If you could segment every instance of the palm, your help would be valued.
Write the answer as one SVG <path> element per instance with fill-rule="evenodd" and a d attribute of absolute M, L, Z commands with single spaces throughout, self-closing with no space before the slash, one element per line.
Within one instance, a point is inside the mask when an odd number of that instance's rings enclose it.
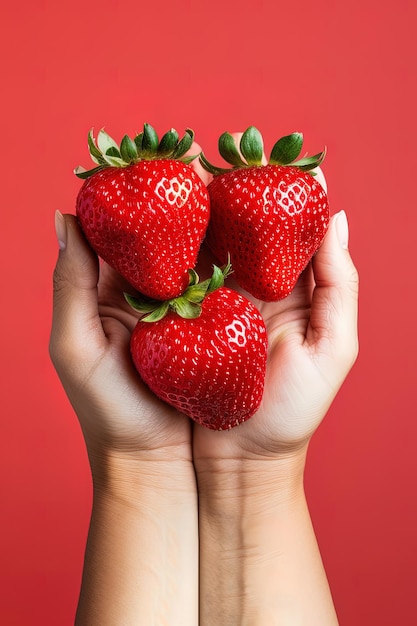
<path fill-rule="evenodd" d="M 261 407 L 251 419 L 228 432 L 217 432 L 195 425 L 193 439 L 193 454 L 195 459 L 226 456 L 239 458 L 244 454 L 251 456 L 262 456 L 303 446 L 317 427 L 329 405 L 336 389 L 329 394 L 329 386 L 318 364 L 318 355 L 322 346 L 313 340 L 313 332 L 310 325 L 310 316 L 314 285 L 313 273 L 311 263 L 302 275 L 290 296 L 279 302 L 267 303 L 254 299 L 244 291 L 244 295 L 250 299 L 260 311 L 266 324 L 269 341 L 268 359 L 264 394 Z M 202 257 L 204 270 L 207 272 L 209 262 L 216 261 L 204 248 Z M 199 167 L 198 172 L 206 183 L 210 183 L 210 175 Z M 319 167 L 317 173 L 321 184 L 326 188 L 326 182 Z M 237 290 L 242 291 L 232 278 L 227 285 Z M 238 141 L 242 133 L 234 133 Z M 311 402 L 315 396 L 317 401 Z"/>
<path fill-rule="evenodd" d="M 305 444 L 318 425 L 323 415 L 321 397 L 325 398 L 324 403 L 328 402 L 328 389 L 314 357 L 317 348 L 308 341 L 311 305 L 314 285 L 311 266 L 303 274 L 291 295 L 282 301 L 274 303 L 265 303 L 251 298 L 262 314 L 267 328 L 269 343 L 268 360 L 264 394 L 261 406 L 257 413 L 245 423 L 227 432 L 217 433 L 198 426 L 194 427 L 194 457 L 240 457 L 245 454 L 252 456 L 263 456 L 299 447 Z M 316 395 L 317 403 L 311 402 Z M 234 284 L 230 284 L 234 288 L 239 288 Z"/>
<path fill-rule="evenodd" d="M 91 328 L 84 343 L 85 358 L 80 366 L 75 383 L 70 382 L 68 391 L 88 440 L 108 442 L 115 451 L 125 452 L 166 450 L 173 457 L 191 460 L 191 429 L 189 420 L 158 400 L 141 381 L 131 361 L 129 345 L 131 333 L 137 321 L 137 316 L 124 299 L 123 292 L 129 290 L 127 283 L 104 262 L 100 268 L 100 277 L 98 285 L 98 315 L 91 320 Z"/>

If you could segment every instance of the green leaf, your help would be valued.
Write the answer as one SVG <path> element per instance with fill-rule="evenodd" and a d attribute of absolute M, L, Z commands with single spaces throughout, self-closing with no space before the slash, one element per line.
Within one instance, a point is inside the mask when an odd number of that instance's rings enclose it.
<path fill-rule="evenodd" d="M 219 288 L 223 286 L 225 280 L 232 272 L 232 267 L 230 261 L 230 254 L 228 254 L 228 259 L 226 265 L 221 268 L 213 264 L 213 273 L 208 286 L 207 290 L 207 294 L 208 294 Z"/>
<path fill-rule="evenodd" d="M 214 265 L 213 266 L 213 273 L 208 286 L 207 290 L 207 294 L 212 292 L 221 287 L 224 285 L 224 276 L 223 272 L 218 266 Z"/>
<path fill-rule="evenodd" d="M 201 164 L 204 169 L 215 176 L 225 173 L 231 172 L 231 168 L 222 168 L 215 166 L 208 161 L 203 152 L 201 152 L 199 156 L 199 159 Z"/>
<path fill-rule="evenodd" d="M 74 172 L 77 177 L 81 179 L 85 179 L 89 178 L 95 174 L 96 173 L 106 168 L 108 166 L 106 165 L 100 165 L 92 169 L 88 170 L 80 166 L 76 167 L 74 171 Z"/>
<path fill-rule="evenodd" d="M 299 155 L 301 151 L 303 143 L 303 135 L 300 133 L 293 133 L 279 139 L 274 146 L 271 152 L 269 163 L 281 165 L 285 165 L 294 161 Z"/>
<path fill-rule="evenodd" d="M 298 167 L 307 166 L 305 165 L 310 165 L 316 162 L 317 158 L 317 155 L 313 156 L 307 156 L 302 158 L 297 161 L 293 163 Z"/>
<path fill-rule="evenodd" d="M 184 293 L 184 297 L 191 302 L 196 303 L 201 303 L 205 296 L 207 291 L 208 286 L 210 282 L 210 278 L 202 282 L 192 285 L 186 289 Z"/>
<path fill-rule="evenodd" d="M 174 151 L 172 157 L 174 159 L 179 159 L 184 156 L 191 147 L 194 140 L 194 132 L 190 129 L 186 129 L 184 137 L 178 142 L 177 146 Z"/>
<path fill-rule="evenodd" d="M 119 152 L 119 148 L 116 142 L 102 129 L 98 132 L 97 143 L 98 147 L 104 156 L 110 148 L 115 148 Z"/>
<path fill-rule="evenodd" d="M 142 142 L 142 150 L 149 155 L 155 155 L 157 151 L 159 142 L 158 136 L 154 128 L 149 124 L 145 123 L 144 128 Z"/>
<path fill-rule="evenodd" d="M 174 151 L 177 145 L 178 141 L 178 134 L 175 129 L 171 129 L 171 130 L 164 134 L 159 144 L 157 152 L 158 156 L 165 157 L 171 155 Z"/>
<path fill-rule="evenodd" d="M 242 167 L 246 167 L 247 165 L 242 159 L 236 144 L 235 140 L 231 134 L 225 131 L 220 137 L 218 143 L 218 147 L 220 154 L 224 160 L 232 165 Z"/>
<path fill-rule="evenodd" d="M 106 151 L 105 155 L 102 156 L 105 158 L 107 156 L 119 158 L 121 158 L 121 154 L 119 149 L 113 146 L 112 146 Z"/>
<path fill-rule="evenodd" d="M 189 276 L 189 286 L 191 286 L 195 285 L 199 283 L 199 277 L 197 273 L 194 269 L 190 269 L 188 270 Z"/>
<path fill-rule="evenodd" d="M 228 252 L 227 262 L 221 269 L 224 279 L 225 279 L 233 273 L 233 271 L 231 261 L 230 253 Z"/>
<path fill-rule="evenodd" d="M 192 302 L 188 300 L 184 297 L 180 297 L 175 299 L 171 303 L 172 307 L 179 316 L 186 319 L 194 319 L 198 317 L 201 313 L 201 308 L 200 304 Z"/>
<path fill-rule="evenodd" d="M 126 134 L 122 139 L 120 146 L 120 150 L 121 156 L 126 163 L 130 163 L 136 160 L 138 156 L 138 151 L 135 142 Z"/>
<path fill-rule="evenodd" d="M 200 304 L 203 300 L 206 294 L 207 289 L 207 285 L 205 285 L 206 280 L 204 282 L 194 287 L 188 291 L 184 292 L 184 297 L 190 302 Z"/>
<path fill-rule="evenodd" d="M 139 312 L 144 313 L 153 311 L 160 306 L 161 302 L 156 300 L 149 299 L 144 297 L 142 298 L 138 298 L 129 294 L 124 291 L 124 297 L 128 304 L 135 310 Z"/>
<path fill-rule="evenodd" d="M 96 146 L 93 134 L 93 130 L 92 128 L 89 132 L 88 137 L 88 144 L 90 155 L 93 161 L 98 164 L 102 164 L 103 162 L 103 157 L 101 152 Z"/>
<path fill-rule="evenodd" d="M 104 158 L 107 164 L 112 167 L 124 167 L 127 165 L 125 161 L 120 157 L 114 157 L 106 154 L 105 153 Z"/>
<path fill-rule="evenodd" d="M 142 149 L 143 136 L 143 132 L 139 133 L 134 137 L 134 142 L 137 148 L 139 154 L 140 152 L 141 154 L 143 147 Z"/>
<path fill-rule="evenodd" d="M 291 164 L 297 167 L 303 171 L 308 171 L 317 167 L 324 161 L 326 154 L 326 148 L 323 151 L 317 154 L 310 157 L 304 157 Z"/>
<path fill-rule="evenodd" d="M 240 150 L 248 165 L 262 165 L 263 149 L 263 141 L 262 136 L 258 130 L 253 126 L 251 126 L 242 135 L 240 143 Z"/>
<path fill-rule="evenodd" d="M 187 164 L 193 163 L 191 162 L 193 161 L 201 155 L 197 154 L 196 155 L 192 155 L 183 157 L 179 160 L 184 163 Z"/>
<path fill-rule="evenodd" d="M 159 321 L 164 318 L 168 311 L 170 307 L 170 301 L 162 302 L 160 306 L 152 312 L 147 315 L 140 320 L 146 322 L 155 322 Z"/>

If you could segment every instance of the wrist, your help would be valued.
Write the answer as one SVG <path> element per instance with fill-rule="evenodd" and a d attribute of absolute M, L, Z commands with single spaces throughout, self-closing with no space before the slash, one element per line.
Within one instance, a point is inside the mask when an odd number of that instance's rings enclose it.
<path fill-rule="evenodd" d="M 112 498 L 132 504 L 139 502 L 144 498 L 163 504 L 174 503 L 189 497 L 194 500 L 196 496 L 196 484 L 194 468 L 191 460 L 163 458 L 159 450 L 148 452 L 139 458 L 136 453 L 132 455 L 111 451 L 96 453 L 89 453 L 94 492 L 96 496 Z"/>
<path fill-rule="evenodd" d="M 306 457 L 306 448 L 299 451 L 275 458 L 256 459 L 250 458 L 216 459 L 201 459 L 195 466 L 199 495 L 202 501 L 209 503 L 209 507 L 214 509 L 219 508 L 219 512 L 241 506 L 247 501 L 250 505 L 250 509 L 254 515 L 267 511 L 276 506 L 283 506 L 304 496 L 303 482 Z"/>
<path fill-rule="evenodd" d="M 198 611 L 198 513 L 194 471 L 191 461 L 166 461 L 157 456 L 147 455 L 146 459 L 112 453 L 90 455 L 94 491 L 92 512 L 86 554 L 82 590 L 79 604 L 77 624 L 154 624 L 196 624 Z"/>
<path fill-rule="evenodd" d="M 304 492 L 303 481 L 306 451 L 277 459 L 259 460 L 224 460 L 202 464 L 196 473 L 199 489 L 199 526 L 201 565 L 200 574 L 202 591 L 200 595 L 201 624 L 227 623 L 231 625 L 280 623 L 287 624 L 335 625 L 337 621 L 313 531 Z"/>

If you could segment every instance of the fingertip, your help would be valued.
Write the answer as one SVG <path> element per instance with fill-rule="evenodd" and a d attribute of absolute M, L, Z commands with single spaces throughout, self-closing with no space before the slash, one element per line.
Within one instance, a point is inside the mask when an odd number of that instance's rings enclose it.
<path fill-rule="evenodd" d="M 327 233 L 323 242 L 317 253 L 313 259 L 313 270 L 316 287 L 321 288 L 325 288 L 323 292 L 330 301 L 333 297 L 337 298 L 339 293 L 343 293 L 349 300 L 353 294 L 355 302 L 357 300 L 359 279 L 358 272 L 352 259 L 348 249 L 349 235 L 349 227 L 346 212 L 343 210 L 332 216 Z"/>
<path fill-rule="evenodd" d="M 67 232 L 65 219 L 62 213 L 58 210 L 56 210 L 55 215 L 55 230 L 59 248 L 60 250 L 64 250 L 66 248 L 67 236 Z"/>
<path fill-rule="evenodd" d="M 346 211 L 342 210 L 330 217 L 328 229 L 321 245 L 318 250 L 313 262 L 317 257 L 319 261 L 329 255 L 335 256 L 333 255 L 339 256 L 341 252 L 345 253 L 348 249 L 349 241 L 349 226 Z M 343 258 L 346 255 L 342 254 Z"/>
<path fill-rule="evenodd" d="M 55 278 L 57 276 L 65 281 L 81 287 L 96 287 L 98 279 L 98 259 L 85 238 L 80 227 L 76 216 L 69 214 L 62 214 L 58 209 L 55 213 L 55 230 L 60 252 L 55 269 Z"/>
<path fill-rule="evenodd" d="M 50 352 L 52 360 L 56 367 L 66 367 L 65 363 L 75 362 L 77 354 L 82 347 L 86 352 L 86 346 L 97 338 L 101 339 L 100 326 L 97 322 L 98 318 L 97 287 L 99 271 L 98 258 L 88 244 L 79 226 L 76 216 L 57 212 L 55 216 L 55 225 L 60 251 L 53 274 L 53 315 L 50 342 Z"/>
<path fill-rule="evenodd" d="M 312 304 L 310 325 L 315 339 L 327 338 L 347 363 L 355 352 L 357 341 L 358 289 L 359 283 L 358 273 L 350 255 L 348 248 L 349 231 L 346 211 L 340 211 L 331 217 L 328 231 L 321 247 L 313 259 L 313 266 L 315 286 Z"/>
<path fill-rule="evenodd" d="M 348 250 L 349 236 L 349 228 L 347 216 L 345 211 L 343 209 L 333 217 L 334 225 L 339 243 L 344 250 Z"/>

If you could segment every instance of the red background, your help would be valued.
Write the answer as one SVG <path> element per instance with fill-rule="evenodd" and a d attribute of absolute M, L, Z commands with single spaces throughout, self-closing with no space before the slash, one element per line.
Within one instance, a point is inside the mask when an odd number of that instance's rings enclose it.
<path fill-rule="evenodd" d="M 272 0 L 153 1 L 145 4 L 137 0 L 68 2 L 18 0 L 2 10 L 0 39 L 2 70 L 1 264 L 2 278 L 1 332 L 0 543 L 0 623 L 10 626 L 71 625 L 76 604 L 91 500 L 89 469 L 78 424 L 49 361 L 47 349 L 51 314 L 51 276 L 57 253 L 53 224 L 54 209 L 72 213 L 79 182 L 71 172 L 76 164 L 88 165 L 86 138 L 89 127 L 103 127 L 118 140 L 125 132 L 134 133 L 147 120 L 159 130 L 194 128 L 209 157 L 215 157 L 217 135 L 256 124 L 262 131 L 270 148 L 276 137 L 301 129 L 310 153 L 328 147 L 325 169 L 333 212 L 346 209 L 351 224 L 351 251 L 361 275 L 360 328 L 360 358 L 313 441 L 308 463 L 306 483 L 313 518 L 342 626 L 386 626 L 415 624 L 416 547 L 417 509 L 415 493 L 417 427 L 415 401 L 415 324 L 417 317 L 415 290 L 416 210 L 414 158 L 416 102 L 415 94 L 417 4 L 412 0 L 327 0 L 287 2 Z"/>

